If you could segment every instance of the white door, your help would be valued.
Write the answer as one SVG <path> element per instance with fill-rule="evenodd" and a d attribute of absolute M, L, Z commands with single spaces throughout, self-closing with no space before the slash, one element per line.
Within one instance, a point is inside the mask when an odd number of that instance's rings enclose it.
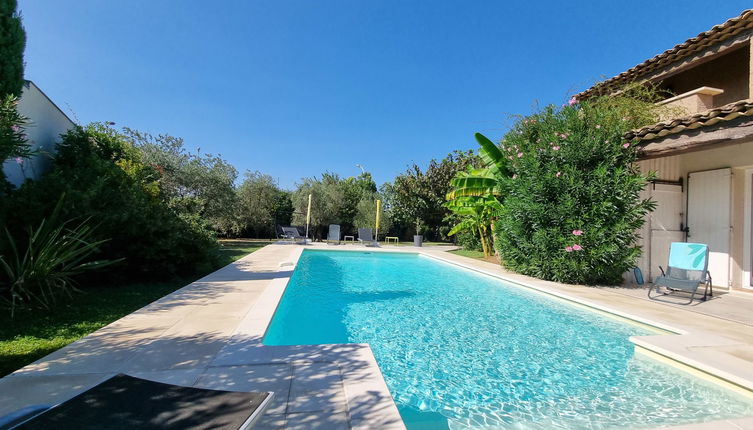
<path fill-rule="evenodd" d="M 714 285 L 725 288 L 729 286 L 730 215 L 731 195 L 731 169 L 719 169 L 711 171 L 699 172 L 689 174 L 688 183 L 688 206 L 687 223 L 688 229 L 687 238 L 689 242 L 703 243 L 708 244 L 710 251 L 709 270 Z"/>
<path fill-rule="evenodd" d="M 651 197 L 657 204 L 655 211 L 650 214 L 650 239 L 649 278 L 652 283 L 661 273 L 658 266 L 667 267 L 670 242 L 683 242 L 685 234 L 682 229 L 683 219 L 683 194 L 681 185 L 665 184 L 652 184 L 651 189 Z"/>

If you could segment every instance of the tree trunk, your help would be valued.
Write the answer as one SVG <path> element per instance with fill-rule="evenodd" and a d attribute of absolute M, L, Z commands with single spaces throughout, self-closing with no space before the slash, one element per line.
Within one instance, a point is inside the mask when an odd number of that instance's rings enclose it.
<path fill-rule="evenodd" d="M 485 257 L 489 256 L 487 244 L 485 236 L 482 225 L 479 225 L 478 227 L 480 238 L 481 243 L 483 251 Z"/>

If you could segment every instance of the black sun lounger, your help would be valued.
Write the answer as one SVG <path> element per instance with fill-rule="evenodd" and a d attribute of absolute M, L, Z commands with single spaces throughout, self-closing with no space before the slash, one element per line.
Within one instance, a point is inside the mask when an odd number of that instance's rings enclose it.
<path fill-rule="evenodd" d="M 141 429 L 179 429 L 183 430 L 216 429 L 248 429 L 257 421 L 273 397 L 273 393 L 263 392 L 235 392 L 185 387 L 151 381 L 119 374 L 63 403 L 36 414 L 30 411 L 27 417 L 15 417 L 14 421 L 3 425 L 0 417 L 0 429 L 34 430 L 38 429 L 73 430 L 106 429 L 110 430 Z"/>

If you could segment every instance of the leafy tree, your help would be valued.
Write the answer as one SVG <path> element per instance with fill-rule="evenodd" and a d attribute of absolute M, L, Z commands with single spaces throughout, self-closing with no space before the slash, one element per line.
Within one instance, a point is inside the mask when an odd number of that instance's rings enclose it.
<path fill-rule="evenodd" d="M 4 173 L 2 167 L 2 162 L 7 159 L 13 157 L 17 157 L 17 162 L 23 163 L 23 158 L 27 158 L 32 155 L 31 147 L 27 141 L 24 129 L 30 122 L 28 118 L 18 113 L 17 108 L 18 99 L 12 95 L 6 95 L 0 102 L 0 200 L 4 190 L 6 194 L 10 189 L 10 184 L 6 182 Z"/>
<path fill-rule="evenodd" d="M 167 135 L 154 136 L 127 128 L 123 132 L 132 140 L 135 147 L 141 151 L 144 163 L 154 168 L 160 176 L 158 181 L 162 196 L 170 207 L 182 216 L 194 218 L 194 222 L 206 222 L 208 226 L 218 233 L 224 236 L 238 234 L 241 228 L 238 218 L 239 205 L 234 184 L 237 177 L 237 170 L 221 157 L 208 154 L 190 153 L 185 148 L 183 139 Z"/>
<path fill-rule="evenodd" d="M 376 201 L 383 199 L 379 193 L 375 192 L 368 192 L 363 194 L 357 206 L 357 213 L 354 222 L 357 227 L 374 228 L 376 220 Z M 380 216 L 380 224 L 379 228 L 380 238 L 387 234 L 384 234 L 392 229 L 392 222 L 390 212 L 382 208 L 382 212 Z"/>
<path fill-rule="evenodd" d="M 24 61 L 23 57 L 26 43 L 26 34 L 21 21 L 21 17 L 17 11 L 17 0 L 0 0 L 0 97 L 4 97 L 10 95 L 17 97 L 21 96 L 24 83 Z"/>
<path fill-rule="evenodd" d="M 359 205 L 366 196 L 375 196 L 377 187 L 370 174 L 366 172 L 356 177 L 342 178 L 338 175 L 333 173 L 325 173 L 319 178 L 305 178 L 297 186 L 291 197 L 295 210 L 293 218 L 293 222 L 298 225 L 304 225 L 308 201 L 308 195 L 312 194 L 312 206 L 310 230 L 314 238 L 321 238 L 325 235 L 329 224 L 340 224 L 343 234 L 354 233 L 357 227 L 362 227 L 363 217 L 359 218 Z M 363 211 L 367 207 L 362 206 Z"/>
<path fill-rule="evenodd" d="M 289 193 L 279 188 L 273 178 L 269 175 L 257 172 L 246 172 L 244 182 L 236 189 L 240 205 L 239 222 L 245 235 L 257 237 L 276 237 L 275 229 L 277 225 L 290 225 L 293 209 Z"/>
<path fill-rule="evenodd" d="M 415 162 L 405 173 L 397 176 L 391 184 L 386 184 L 383 188 L 383 192 L 388 202 L 388 207 L 392 215 L 394 223 L 401 227 L 399 234 L 403 236 L 415 232 L 426 234 L 429 239 L 447 240 L 452 223 L 448 218 L 451 214 L 450 210 L 445 207 L 445 196 L 450 190 L 450 181 L 458 172 L 466 170 L 479 160 L 472 151 L 454 151 L 438 162 L 433 158 L 424 172 Z"/>

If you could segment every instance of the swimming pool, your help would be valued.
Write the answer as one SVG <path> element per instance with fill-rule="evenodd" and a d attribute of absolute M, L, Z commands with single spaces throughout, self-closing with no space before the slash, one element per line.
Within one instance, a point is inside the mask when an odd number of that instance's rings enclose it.
<path fill-rule="evenodd" d="M 415 254 L 304 250 L 262 342 L 267 345 L 343 343 L 369 343 L 408 429 L 517 428 L 568 428 L 579 429 L 640 428 L 724 419 L 753 414 L 753 403 L 737 394 L 654 361 L 636 355 L 628 336 L 653 334 L 651 329 L 583 309 L 522 287 L 508 285 L 498 279 Z"/>

